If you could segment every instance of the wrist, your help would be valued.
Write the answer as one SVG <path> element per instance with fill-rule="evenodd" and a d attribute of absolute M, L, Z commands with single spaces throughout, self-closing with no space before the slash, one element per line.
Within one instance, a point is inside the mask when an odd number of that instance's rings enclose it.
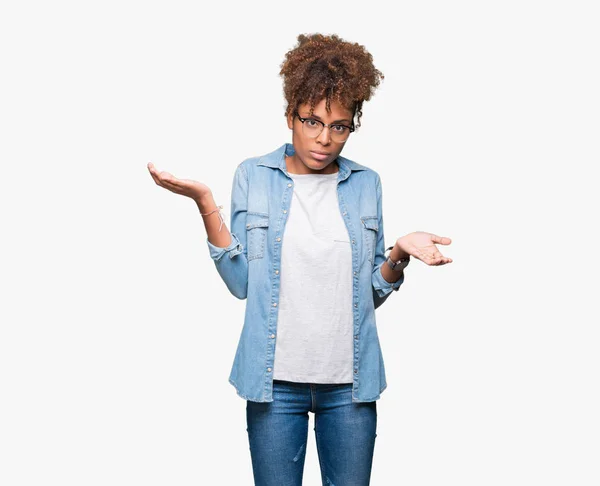
<path fill-rule="evenodd" d="M 404 259 L 410 257 L 410 254 L 405 251 L 399 246 L 398 242 L 396 242 L 392 250 L 389 255 L 390 258 L 394 261 L 399 261 L 400 259 Z"/>
<path fill-rule="evenodd" d="M 205 213 L 216 208 L 216 204 L 213 197 L 212 193 L 209 193 L 194 199 L 201 213 Z"/>

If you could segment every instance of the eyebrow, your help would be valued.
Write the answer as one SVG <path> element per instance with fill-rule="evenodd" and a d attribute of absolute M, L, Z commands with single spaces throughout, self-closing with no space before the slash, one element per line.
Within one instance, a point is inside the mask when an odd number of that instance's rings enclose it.
<path fill-rule="evenodd" d="M 333 122 L 331 123 L 335 124 L 341 122 L 346 122 L 351 123 L 351 120 L 347 119 L 339 119 L 341 120 L 336 120 Z M 321 117 L 315 114 L 311 115 L 307 115 L 306 118 L 316 118 L 321 121 L 322 121 Z M 303 117 L 304 119 L 304 116 Z"/>

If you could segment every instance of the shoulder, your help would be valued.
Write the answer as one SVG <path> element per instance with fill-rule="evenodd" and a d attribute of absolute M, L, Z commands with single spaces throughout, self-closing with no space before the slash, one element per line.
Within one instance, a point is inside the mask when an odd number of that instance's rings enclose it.
<path fill-rule="evenodd" d="M 241 168 L 240 167 L 245 170 L 248 171 L 252 170 L 252 168 L 256 167 L 262 158 L 264 156 L 253 156 L 245 159 L 240 163 L 238 164 L 238 168 Z"/>
<path fill-rule="evenodd" d="M 261 155 L 249 157 L 245 159 L 237 166 L 236 171 L 245 174 L 246 178 L 250 177 L 258 171 L 259 171 L 263 168 L 276 168 L 280 166 L 284 157 L 287 143 L 272 151 Z"/>
<path fill-rule="evenodd" d="M 236 166 L 235 171 L 235 177 L 240 177 L 248 181 L 256 171 L 257 167 L 264 156 L 253 156 L 245 159 Z"/>

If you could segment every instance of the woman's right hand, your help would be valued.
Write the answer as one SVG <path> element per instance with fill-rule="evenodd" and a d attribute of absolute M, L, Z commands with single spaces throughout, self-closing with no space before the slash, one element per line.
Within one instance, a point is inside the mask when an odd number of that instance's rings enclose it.
<path fill-rule="evenodd" d="M 156 184 L 177 194 L 180 194 L 189 197 L 198 203 L 211 194 L 211 191 L 206 184 L 196 181 L 188 179 L 179 179 L 168 172 L 164 171 L 159 172 L 151 161 L 147 165 L 149 171 Z"/>

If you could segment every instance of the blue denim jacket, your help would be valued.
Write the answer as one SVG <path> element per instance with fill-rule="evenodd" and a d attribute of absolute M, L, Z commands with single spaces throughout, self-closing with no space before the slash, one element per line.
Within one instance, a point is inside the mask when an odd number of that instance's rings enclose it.
<path fill-rule="evenodd" d="M 273 402 L 273 373 L 277 331 L 278 304 L 280 287 L 281 249 L 284 242 L 284 231 L 290 210 L 294 181 L 288 174 L 284 155 L 294 155 L 293 144 L 287 143 L 269 154 L 244 160 L 236 169 L 232 186 L 230 231 L 232 241 L 226 248 L 218 247 L 206 240 L 217 270 L 230 292 L 239 299 L 247 299 L 244 322 L 229 379 L 239 396 L 251 401 L 262 402 Z M 398 290 L 404 279 L 404 275 L 396 282 L 390 283 L 383 278 L 380 269 L 385 262 L 385 253 L 382 211 L 382 191 L 380 177 L 374 170 L 338 155 L 339 172 L 337 189 L 339 205 L 352 244 L 354 342 L 352 402 L 365 402 L 377 400 L 387 385 L 383 359 L 376 326 L 375 309 L 386 301 L 392 290 Z"/>

